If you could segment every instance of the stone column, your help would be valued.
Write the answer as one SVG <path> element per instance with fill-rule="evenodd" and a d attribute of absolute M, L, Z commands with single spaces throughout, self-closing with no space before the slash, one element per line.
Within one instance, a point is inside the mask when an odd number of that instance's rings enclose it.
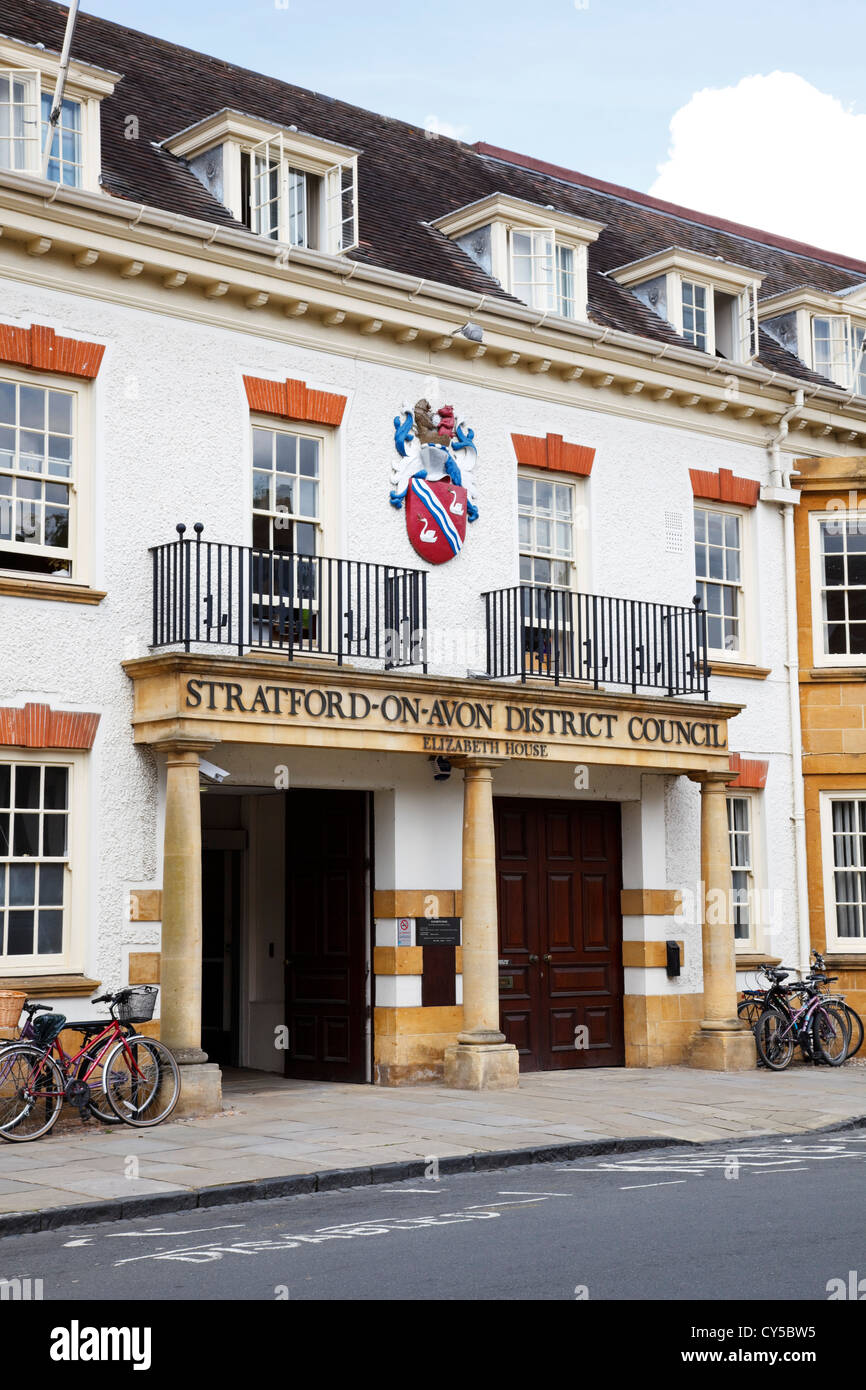
<path fill-rule="evenodd" d="M 458 1045 L 445 1051 L 444 1084 L 461 1089 L 503 1089 L 517 1086 L 519 1065 L 516 1047 L 507 1043 L 499 1028 L 498 924 L 495 837 L 493 810 L 493 770 L 497 762 L 482 758 L 465 760 L 462 868 L 463 934 L 463 1030 L 458 1034 Z"/>
<path fill-rule="evenodd" d="M 217 1064 L 207 1064 L 207 1055 L 201 1050 L 202 938 L 201 821 L 199 779 L 199 756 L 212 745 L 180 736 L 157 746 L 165 755 L 166 775 L 160 993 L 160 1038 L 172 1052 L 181 1068 L 182 1092 L 177 1112 L 199 1114 L 219 1110 L 221 1103 L 221 1074 Z"/>
<path fill-rule="evenodd" d="M 702 774 L 694 779 L 701 783 L 701 873 L 703 884 L 702 956 L 704 1001 L 702 1023 L 691 1044 L 690 1065 L 705 1069 L 733 1071 L 752 1069 L 756 1066 L 754 1038 L 737 1017 L 736 975 L 731 876 L 726 797 L 730 772 Z"/>

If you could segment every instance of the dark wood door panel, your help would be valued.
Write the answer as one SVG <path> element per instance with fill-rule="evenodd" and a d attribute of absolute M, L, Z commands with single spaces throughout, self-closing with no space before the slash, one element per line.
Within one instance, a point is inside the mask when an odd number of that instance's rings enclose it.
<path fill-rule="evenodd" d="M 553 1069 L 622 1064 L 624 1060 L 623 1017 L 622 925 L 620 912 L 621 864 L 620 812 L 618 804 L 497 799 L 496 812 L 500 939 L 500 973 L 501 1029 L 519 1049 L 522 1070 Z"/>
<path fill-rule="evenodd" d="M 286 1019 L 289 1035 L 285 1074 L 306 1079 L 360 1081 L 365 1079 L 365 1035 L 366 935 L 365 884 L 366 800 L 364 792 L 299 791 L 286 793 Z"/>

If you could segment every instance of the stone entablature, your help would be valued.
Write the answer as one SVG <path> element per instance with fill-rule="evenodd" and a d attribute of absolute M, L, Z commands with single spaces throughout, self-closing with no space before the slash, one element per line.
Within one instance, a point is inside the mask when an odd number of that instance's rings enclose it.
<path fill-rule="evenodd" d="M 611 694 L 589 689 L 514 684 L 492 687 L 491 682 L 391 675 L 335 667 L 285 666 L 253 657 L 230 659 L 172 653 L 123 663 L 135 686 L 135 742 L 154 744 L 190 735 L 206 743 L 232 742 L 412 753 L 443 756 L 635 765 L 675 773 L 729 770 L 727 721 L 738 713 L 741 706 Z"/>

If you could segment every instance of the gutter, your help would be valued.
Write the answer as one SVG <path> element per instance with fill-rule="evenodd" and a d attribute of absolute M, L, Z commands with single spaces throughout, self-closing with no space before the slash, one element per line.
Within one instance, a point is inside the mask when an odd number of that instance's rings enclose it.
<path fill-rule="evenodd" d="M 50 204 L 87 216 L 111 217 L 125 224 L 121 230 L 150 228 L 194 242 L 197 250 L 225 251 L 250 256 L 283 266 L 287 247 L 242 229 L 211 223 L 99 193 L 51 184 L 49 192 L 44 181 L 33 176 L 4 170 L 0 174 L 0 189 L 38 199 L 46 209 Z M 469 316 L 479 310 L 479 291 L 460 288 L 315 251 L 291 247 L 291 264 L 300 271 L 319 272 L 333 278 L 336 289 L 349 279 L 347 264 L 358 266 L 350 275 L 355 284 L 388 288 L 413 298 L 423 292 L 443 306 L 466 308 Z M 495 315 L 504 331 L 523 326 L 529 333 L 540 329 L 546 318 L 545 330 L 575 341 L 562 345 L 575 351 L 604 344 L 646 357 L 652 362 L 659 353 L 659 342 L 617 329 L 563 319 L 551 323 L 549 314 L 488 295 L 482 296 L 485 314 Z M 738 377 L 763 389 L 771 384 L 793 393 L 803 387 L 802 380 L 754 363 L 730 363 Z M 665 362 L 709 371 L 717 360 L 680 344 L 664 344 Z M 833 387 L 816 387 L 809 400 L 820 399 L 830 409 L 844 409 L 850 398 L 847 392 Z M 866 417 L 866 406 L 857 413 Z"/>

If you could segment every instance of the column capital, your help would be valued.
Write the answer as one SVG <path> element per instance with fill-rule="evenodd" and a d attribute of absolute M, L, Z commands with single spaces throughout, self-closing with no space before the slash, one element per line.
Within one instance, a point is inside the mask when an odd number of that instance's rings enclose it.
<path fill-rule="evenodd" d="M 150 746 L 157 752 L 161 753 L 173 760 L 182 755 L 185 760 L 191 760 L 193 754 L 197 757 L 211 750 L 214 746 L 214 740 L 204 740 L 193 735 L 173 735 L 154 741 Z"/>
<path fill-rule="evenodd" d="M 459 755 L 448 759 L 453 766 L 461 768 L 465 775 L 471 773 L 478 774 L 486 770 L 492 771 L 503 764 L 505 759 L 480 755 Z"/>
<path fill-rule="evenodd" d="M 726 789 L 738 774 L 730 769 L 716 770 L 687 773 L 689 779 L 699 784 L 702 791 L 721 791 Z"/>

